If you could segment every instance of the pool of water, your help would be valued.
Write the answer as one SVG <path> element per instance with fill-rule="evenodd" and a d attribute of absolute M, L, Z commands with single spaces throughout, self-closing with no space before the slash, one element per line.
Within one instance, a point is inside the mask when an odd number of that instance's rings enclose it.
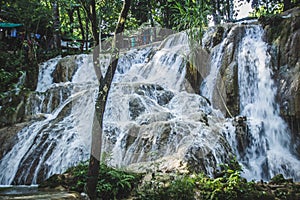
<path fill-rule="evenodd" d="M 77 199 L 83 199 L 83 197 L 79 194 L 75 192 L 62 191 L 58 190 L 43 190 L 39 189 L 37 185 L 33 186 L 0 186 L 0 200 L 49 200 L 53 200 L 70 199 L 68 200 Z"/>

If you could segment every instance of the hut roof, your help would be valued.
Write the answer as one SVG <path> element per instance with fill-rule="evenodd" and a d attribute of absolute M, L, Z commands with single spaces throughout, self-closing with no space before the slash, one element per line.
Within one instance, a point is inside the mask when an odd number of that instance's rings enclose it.
<path fill-rule="evenodd" d="M 12 23 L 4 22 L 0 22 L 0 28 L 14 28 L 19 27 L 24 25 L 21 24 Z"/>

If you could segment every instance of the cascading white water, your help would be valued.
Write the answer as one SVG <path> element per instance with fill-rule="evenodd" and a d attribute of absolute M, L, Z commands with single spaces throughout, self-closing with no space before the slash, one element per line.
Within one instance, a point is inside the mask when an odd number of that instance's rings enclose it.
<path fill-rule="evenodd" d="M 272 73 L 270 59 L 267 45 L 263 40 L 263 30 L 259 25 L 246 26 L 246 32 L 239 46 L 238 61 L 238 77 L 241 115 L 247 117 L 248 121 L 249 135 L 250 143 L 246 150 L 246 154 L 239 158 L 244 167 L 244 174 L 246 178 L 259 180 L 262 179 L 267 180 L 275 175 L 280 173 L 287 177 L 293 178 L 299 181 L 300 177 L 300 162 L 289 151 L 290 140 L 289 129 L 283 120 L 279 115 L 279 109 L 275 100 L 277 89 L 272 78 Z"/>
<path fill-rule="evenodd" d="M 61 56 L 58 56 L 58 57 L 51 59 L 48 61 L 41 64 L 40 67 L 38 78 L 38 81 L 36 91 L 40 92 L 44 92 L 52 85 L 53 81 L 53 79 L 52 74 L 55 69 L 58 62 L 61 58 Z"/>
<path fill-rule="evenodd" d="M 186 89 L 185 68 L 189 52 L 188 39 L 186 33 L 180 33 L 168 38 L 158 49 L 150 60 L 143 60 L 138 64 L 133 64 L 125 73 L 117 75 L 118 81 L 114 83 L 114 87 L 111 89 L 105 115 L 105 127 L 103 143 L 103 152 L 109 155 L 110 164 L 117 166 L 125 166 L 134 163 L 154 161 L 161 158 L 162 168 L 171 169 L 175 166 L 179 167 L 179 161 L 184 158 L 198 162 L 197 159 L 202 160 L 204 164 L 198 167 L 212 176 L 217 165 L 223 162 L 229 150 L 225 142 L 220 142 L 221 134 L 221 121 L 216 119 L 210 106 L 206 99 L 196 94 L 187 94 Z M 208 127 L 206 117 L 210 114 L 214 121 L 214 127 Z"/>
<path fill-rule="evenodd" d="M 279 108 L 275 101 L 277 91 L 272 76 L 270 57 L 267 44 L 263 40 L 263 29 L 258 25 L 244 25 L 245 33 L 241 34 L 237 46 L 235 57 L 233 57 L 234 61 L 238 66 L 238 78 L 240 110 L 240 115 L 247 117 L 247 126 L 248 124 L 247 136 L 241 136 L 246 141 L 241 141 L 248 146 L 241 147 L 238 140 L 240 140 L 236 128 L 232 126 L 232 119 L 229 123 L 225 123 L 225 127 L 224 132 L 226 137 L 237 157 L 243 166 L 243 175 L 249 180 L 254 179 L 259 180 L 261 179 L 268 180 L 275 175 L 280 173 L 287 177 L 293 178 L 296 180 L 300 180 L 300 163 L 298 159 L 292 155 L 289 150 L 290 140 L 289 130 L 286 124 L 279 115 Z M 213 103 L 214 98 L 220 94 L 214 93 L 216 85 L 216 81 L 220 76 L 220 71 L 223 57 L 224 49 L 231 49 L 230 45 L 227 41 L 231 33 L 236 34 L 233 30 L 242 30 L 240 25 L 235 25 L 224 40 L 217 46 L 212 51 L 210 67 L 211 67 L 210 74 L 206 77 L 201 86 L 201 94 L 208 98 Z M 242 148 L 246 148 L 239 152 Z"/>
<path fill-rule="evenodd" d="M 36 94 L 34 94 L 34 99 L 39 99 L 38 103 L 33 103 L 32 110 L 26 112 L 36 115 L 43 114 L 44 118 L 26 127 L 18 133 L 18 141 L 14 146 L 0 161 L 0 184 L 8 185 L 9 184 L 35 184 L 55 173 L 60 173 L 72 166 L 81 161 L 87 160 L 89 155 L 91 124 L 90 122 L 93 118 L 95 93 L 97 89 L 97 82 L 90 56 L 86 55 L 81 55 L 76 58 L 78 69 L 71 82 L 63 83 L 53 83 L 52 74 L 55 69 L 57 63 L 60 58 L 55 58 L 40 66 L 39 81 Z M 56 101 L 55 108 L 50 107 Z"/>
<path fill-rule="evenodd" d="M 109 163 L 116 166 L 126 166 L 133 163 L 153 161 L 159 159 L 166 168 L 174 166 L 180 167 L 182 160 L 194 163 L 193 167 L 212 175 L 219 164 L 228 161 L 230 153 L 234 150 L 237 156 L 235 131 L 233 127 L 227 139 L 232 145 L 232 149 L 222 135 L 224 119 L 221 115 L 217 115 L 206 99 L 198 95 L 187 93 L 186 66 L 189 51 L 188 44 L 188 38 L 184 32 L 170 37 L 157 48 L 151 47 L 130 50 L 120 57 L 117 69 L 109 95 L 104 118 L 104 130 L 102 151 L 109 155 Z M 69 167 L 88 159 L 90 148 L 90 139 L 94 110 L 94 101 L 97 91 L 97 80 L 90 55 L 79 55 L 74 58 L 78 69 L 69 82 L 53 83 L 52 75 L 60 58 L 53 59 L 41 66 L 38 85 L 36 93 L 31 96 L 32 102 L 28 102 L 26 113 L 33 115 L 43 116 L 19 132 L 17 144 L 0 160 L 0 184 L 35 184 L 55 173 L 60 173 Z M 251 140 L 245 155 L 238 156 L 245 169 L 245 177 L 258 179 L 263 178 L 267 179 L 274 174 L 282 173 L 288 177 L 298 177 L 297 172 L 299 163 L 288 151 L 289 139 L 284 131 L 288 131 L 278 113 L 278 109 L 275 102 L 275 88 L 271 78 L 272 71 L 268 68 L 269 57 L 267 53 L 266 45 L 262 40 L 262 30 L 257 26 L 248 26 L 240 46 L 238 58 L 240 98 L 242 114 L 248 117 Z M 207 95 L 212 101 L 213 92 L 226 45 L 226 39 L 215 50 L 211 74 L 204 83 L 202 94 Z M 104 66 L 109 63 L 105 59 Z"/>
<path fill-rule="evenodd" d="M 124 64 L 122 63 L 118 65 L 125 69 L 120 71 L 126 72 L 125 77 L 122 77 L 122 82 L 129 82 L 129 81 L 149 83 L 156 83 L 164 87 L 165 86 L 171 89 L 179 90 L 183 87 L 183 83 L 185 74 L 185 60 L 189 52 L 188 44 L 188 36 L 184 33 L 179 33 L 165 40 L 158 49 L 160 49 L 152 56 L 150 61 L 144 57 L 140 57 L 141 60 L 139 62 L 135 61 L 131 63 L 130 67 L 122 65 Z M 141 52 L 139 53 L 146 54 Z M 148 49 L 146 48 L 144 51 Z"/>
<path fill-rule="evenodd" d="M 201 95 L 202 95 L 209 99 L 211 103 L 212 101 L 213 103 L 213 95 L 216 85 L 216 81 L 219 74 L 219 72 L 225 49 L 227 42 L 227 38 L 224 38 L 220 44 L 213 48 L 210 63 L 210 71 L 208 75 L 205 79 L 201 85 L 200 90 Z"/>

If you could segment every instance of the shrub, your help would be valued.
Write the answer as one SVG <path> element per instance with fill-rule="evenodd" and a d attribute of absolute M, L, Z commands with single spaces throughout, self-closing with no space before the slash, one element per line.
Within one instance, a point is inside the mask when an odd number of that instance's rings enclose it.
<path fill-rule="evenodd" d="M 133 188 L 135 188 L 139 182 L 141 178 L 141 174 L 127 172 L 109 167 L 102 163 L 100 166 L 99 177 L 97 187 L 97 191 L 99 199 L 121 199 L 129 196 Z M 66 172 L 72 175 L 74 181 L 70 187 L 70 189 L 80 192 L 84 192 L 84 187 L 86 183 L 88 167 L 88 163 L 80 163 L 78 166 L 70 168 Z"/>
<path fill-rule="evenodd" d="M 151 181 L 147 181 L 136 191 L 136 199 L 148 199 L 152 200 L 167 199 L 182 199 L 191 200 L 195 199 L 234 200 L 242 199 L 246 200 L 261 199 L 261 200 L 274 199 L 274 196 L 263 191 L 259 191 L 256 184 L 252 181 L 248 182 L 240 176 L 241 171 L 241 167 L 236 160 L 232 160 L 230 163 L 221 166 L 222 170 L 219 174 L 221 175 L 214 179 L 207 176 L 201 173 L 199 174 L 174 174 L 167 177 L 160 174 L 156 175 L 153 173 Z"/>
<path fill-rule="evenodd" d="M 166 199 L 188 200 L 192 200 L 195 199 L 194 196 L 195 192 L 194 187 L 195 189 L 195 180 L 193 177 L 185 175 L 181 175 L 171 176 L 170 177 L 155 175 L 153 174 L 152 178 L 151 180 L 146 182 L 137 190 L 136 194 L 136 198 L 139 199 L 155 200 Z"/>

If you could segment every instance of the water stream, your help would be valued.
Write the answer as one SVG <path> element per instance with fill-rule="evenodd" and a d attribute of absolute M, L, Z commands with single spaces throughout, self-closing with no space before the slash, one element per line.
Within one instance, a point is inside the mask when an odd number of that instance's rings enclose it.
<path fill-rule="evenodd" d="M 277 89 L 272 78 L 273 73 L 271 67 L 271 58 L 268 52 L 268 46 L 263 40 L 263 29 L 257 25 L 253 25 L 247 27 L 243 38 L 240 43 L 237 59 L 238 65 L 238 72 L 239 94 L 241 115 L 247 117 L 247 121 L 248 129 L 247 134 L 248 145 L 241 156 L 237 150 L 236 153 L 243 166 L 244 171 L 244 175 L 247 179 L 264 180 L 268 180 L 277 174 L 282 174 L 286 177 L 294 178 L 299 181 L 300 175 L 300 163 L 298 159 L 290 153 L 290 134 L 288 126 L 279 115 L 279 107 L 275 100 L 277 92 Z M 231 142 L 232 146 L 237 146 L 236 139 L 232 140 L 235 136 L 231 135 Z M 236 134 L 232 130 L 230 134 Z"/>
<path fill-rule="evenodd" d="M 15 184 L 35 184 L 55 173 L 61 173 L 69 167 L 83 160 L 87 160 L 89 155 L 91 124 L 89 123 L 92 119 L 94 110 L 94 98 L 97 84 L 95 73 L 86 74 L 87 68 L 92 69 L 89 61 L 90 56 L 80 55 L 77 60 L 80 67 L 71 82 L 61 83 L 57 84 L 53 82 L 51 75 L 57 63 L 60 58 L 53 59 L 41 65 L 39 83 L 36 92 L 30 102 L 31 106 L 27 107 L 32 109 L 27 111 L 34 115 L 38 115 L 42 116 L 39 120 L 26 127 L 19 132 L 17 136 L 17 142 L 11 150 L 1 159 L 0 166 L 1 170 L 0 177 L 0 183 L 4 185 Z M 53 109 L 53 104 L 56 105 Z"/>

